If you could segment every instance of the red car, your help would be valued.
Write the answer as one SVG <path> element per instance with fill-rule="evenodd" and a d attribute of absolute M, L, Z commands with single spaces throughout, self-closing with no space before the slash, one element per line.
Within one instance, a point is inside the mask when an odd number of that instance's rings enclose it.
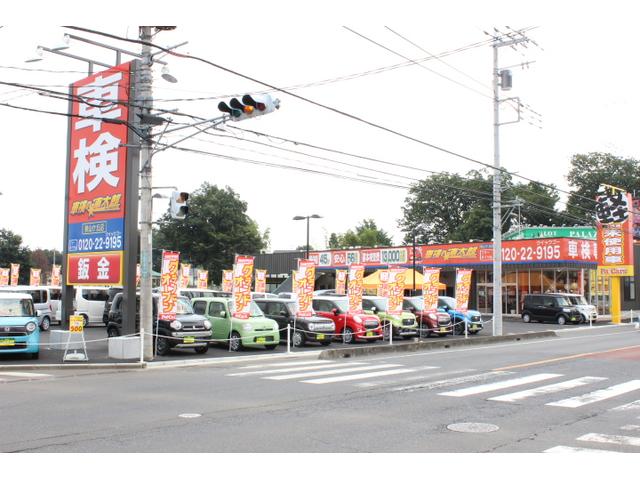
<path fill-rule="evenodd" d="M 346 343 L 355 343 L 356 340 L 363 339 L 369 342 L 373 342 L 383 338 L 383 334 L 379 319 L 376 315 L 360 314 L 348 314 L 348 299 L 344 296 L 319 296 L 313 298 L 313 308 L 317 315 L 331 319 L 335 325 L 335 331 L 336 337 L 343 334 L 342 340 Z"/>
<path fill-rule="evenodd" d="M 403 301 L 403 310 L 408 311 L 415 314 L 418 322 L 418 326 L 420 333 L 420 337 L 429 337 L 433 334 L 443 337 L 452 332 L 453 324 L 450 316 L 447 312 L 441 311 L 434 313 L 428 313 L 424 311 L 424 300 L 422 296 L 416 296 L 414 297 L 406 297 Z"/>

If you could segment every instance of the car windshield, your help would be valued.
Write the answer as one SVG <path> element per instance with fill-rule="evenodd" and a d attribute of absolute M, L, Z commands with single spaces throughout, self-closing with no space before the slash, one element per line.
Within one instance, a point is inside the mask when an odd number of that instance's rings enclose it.
<path fill-rule="evenodd" d="M 388 305 L 388 299 L 386 298 L 369 298 L 371 299 L 367 299 L 372 302 L 374 306 L 379 310 L 377 311 L 385 312 L 387 311 Z"/>
<path fill-rule="evenodd" d="M 30 299 L 0 299 L 0 317 L 15 317 L 34 316 L 33 305 Z"/>
<path fill-rule="evenodd" d="M 568 297 L 570 301 L 573 305 L 588 305 L 587 301 L 586 300 L 583 296 L 570 296 L 572 297 Z"/>
<path fill-rule="evenodd" d="M 259 317 L 264 316 L 263 312 L 262 311 L 257 304 L 253 301 L 251 301 L 250 308 L 250 316 L 253 317 Z M 229 300 L 228 305 L 229 311 L 234 312 L 234 302 Z"/>
<path fill-rule="evenodd" d="M 335 304 L 337 308 L 339 308 L 342 313 L 348 312 L 349 310 L 349 303 L 347 298 L 345 297 L 341 297 L 343 298 L 335 298 L 330 300 Z"/>
<path fill-rule="evenodd" d="M 177 307 L 177 314 L 194 314 L 194 311 L 191 302 L 185 298 L 178 298 Z"/>
<path fill-rule="evenodd" d="M 566 297 L 557 297 L 557 305 L 560 306 L 571 306 L 571 304 Z"/>
<path fill-rule="evenodd" d="M 424 310 L 424 301 L 423 297 L 415 297 L 411 298 L 405 298 L 405 301 L 409 303 L 409 304 L 417 310 L 420 311 Z"/>
<path fill-rule="evenodd" d="M 451 297 L 439 297 L 438 300 L 438 306 L 441 307 L 447 307 L 450 309 L 454 309 L 455 311 L 455 299 Z"/>
<path fill-rule="evenodd" d="M 286 303 L 285 304 L 290 314 L 290 315 L 294 316 L 297 314 L 298 310 L 298 303 L 296 302 L 288 302 Z M 311 310 L 312 314 L 315 314 L 315 310 L 314 312 L 313 309 Z"/>

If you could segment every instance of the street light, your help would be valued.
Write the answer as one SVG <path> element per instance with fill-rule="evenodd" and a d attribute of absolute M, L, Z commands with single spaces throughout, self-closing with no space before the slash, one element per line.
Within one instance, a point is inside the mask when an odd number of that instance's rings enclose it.
<path fill-rule="evenodd" d="M 316 219 L 323 218 L 319 215 L 315 214 L 308 216 L 297 216 L 293 217 L 293 220 L 305 220 L 305 218 L 307 222 L 306 239 L 306 254 L 305 258 L 308 259 L 309 257 L 309 219 L 312 218 Z"/>

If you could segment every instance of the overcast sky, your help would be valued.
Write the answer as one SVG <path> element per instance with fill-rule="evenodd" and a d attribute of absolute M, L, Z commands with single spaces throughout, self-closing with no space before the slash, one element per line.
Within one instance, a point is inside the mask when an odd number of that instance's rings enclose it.
<path fill-rule="evenodd" d="M 566 176 L 572 154 L 599 151 L 638 158 L 637 113 L 640 109 L 638 89 L 638 47 L 635 11 L 625 2 L 606 2 L 607 10 L 574 1 L 563 6 L 502 9 L 497 2 L 481 2 L 482 6 L 458 2 L 452 7 L 399 8 L 386 15 L 379 13 L 358 17 L 356 9 L 345 12 L 329 6 L 306 11 L 272 8 L 234 23 L 238 13 L 217 14 L 210 24 L 197 25 L 183 12 L 162 20 L 179 24 L 176 31 L 158 33 L 154 42 L 166 46 L 189 41 L 179 52 L 192 54 L 281 88 L 312 84 L 293 90 L 296 94 L 484 163 L 493 163 L 493 111 L 491 95 L 492 49 L 487 43 L 420 64 L 387 69 L 407 61 L 345 29 L 344 25 L 407 57 L 421 60 L 429 55 L 388 30 L 386 25 L 432 54 L 450 52 L 488 40 L 487 31 L 536 27 L 526 32 L 540 47 L 499 50 L 500 67 L 513 66 L 513 89 L 500 95 L 516 96 L 542 117 L 541 129 L 524 122 L 501 127 L 501 164 L 510 171 L 567 189 Z M 257 221 L 261 231 L 270 229 L 272 249 L 289 249 L 305 243 L 305 223 L 291 221 L 295 215 L 321 214 L 311 225 L 311 246 L 322 249 L 331 232 L 342 232 L 371 217 L 399 243 L 403 237 L 397 226 L 408 190 L 170 150 L 153 157 L 153 184 L 193 191 L 204 182 L 233 188 L 248 205 L 248 214 Z M 407 185 L 411 180 L 370 172 L 369 167 L 419 180 L 426 174 L 415 169 L 464 173 L 478 165 L 385 132 L 278 92 L 282 108 L 273 114 L 231 125 L 272 135 L 408 166 L 392 167 L 227 129 L 237 139 L 201 134 L 180 145 L 193 149 L 396 185 Z M 30 248 L 62 248 L 65 158 L 67 154 L 67 118 L 0 107 L 0 131 L 2 135 L 2 172 L 0 176 L 0 227 L 19 233 Z M 138 52 L 141 46 L 54 27 L 12 24 L 0 29 L 0 80 L 65 91 L 68 84 L 87 75 L 85 63 L 46 53 L 39 63 L 24 63 L 35 55 L 36 45 L 58 47 L 65 31 Z M 264 90 L 263 86 L 196 61 L 164 56 L 178 83 L 166 83 L 157 68 L 154 86 L 155 106 L 207 118 L 218 117 L 217 99 L 176 100 L 226 96 Z M 0 103 L 66 113 L 66 102 L 12 86 L 1 85 Z M 97 25 L 96 18 L 77 16 L 60 21 L 137 39 L 137 26 Z M 112 53 L 74 41 L 66 52 L 113 63 Z M 252 140 L 324 158 L 313 158 L 243 141 Z M 154 217 L 165 212 L 167 200 L 155 200 Z M 514 109 L 501 108 L 502 121 L 516 118 Z M 167 138 L 174 141 L 194 130 L 184 130 Z M 178 123 L 189 117 L 170 115 Z M 327 158 L 355 165 L 330 163 Z M 379 73 L 358 75 L 378 69 Z"/>

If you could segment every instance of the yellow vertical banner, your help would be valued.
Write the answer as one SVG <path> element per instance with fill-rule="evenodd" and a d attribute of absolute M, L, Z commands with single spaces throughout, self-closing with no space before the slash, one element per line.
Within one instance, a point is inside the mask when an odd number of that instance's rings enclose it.
<path fill-rule="evenodd" d="M 255 269 L 255 286 L 254 291 L 260 293 L 266 293 L 266 278 L 267 270 L 261 269 Z"/>
<path fill-rule="evenodd" d="M 10 273 L 10 269 L 8 268 L 0 268 L 0 286 L 5 286 L 9 285 Z"/>
<path fill-rule="evenodd" d="M 440 268 L 434 268 L 424 267 L 423 270 L 423 287 L 422 285 L 424 304 L 424 311 L 428 313 L 436 313 L 438 305 L 438 292 L 440 272 Z"/>
<path fill-rule="evenodd" d="M 388 303 L 387 314 L 399 316 L 402 314 L 404 296 L 406 268 L 392 268 L 388 270 L 389 274 L 388 281 Z"/>
<path fill-rule="evenodd" d="M 348 274 L 347 270 L 341 270 L 337 269 L 336 272 L 336 284 L 335 289 L 337 294 L 342 295 L 346 295 L 346 288 L 347 274 Z"/>
<path fill-rule="evenodd" d="M 377 295 L 385 298 L 389 296 L 389 270 L 379 270 L 379 279 L 380 281 L 377 286 Z"/>
<path fill-rule="evenodd" d="M 40 286 L 41 282 L 41 269 L 37 269 L 31 268 L 30 271 L 30 278 L 29 285 L 32 286 Z"/>
<path fill-rule="evenodd" d="M 222 273 L 222 291 L 225 292 L 230 293 L 232 292 L 233 282 L 233 270 L 223 270 Z"/>
<path fill-rule="evenodd" d="M 51 286 L 55 286 L 57 287 L 61 286 L 61 265 L 52 265 L 51 282 Z"/>
<path fill-rule="evenodd" d="M 456 310 L 464 313 L 468 310 L 468 306 L 470 291 L 472 273 L 473 269 L 457 269 L 455 290 Z"/>

